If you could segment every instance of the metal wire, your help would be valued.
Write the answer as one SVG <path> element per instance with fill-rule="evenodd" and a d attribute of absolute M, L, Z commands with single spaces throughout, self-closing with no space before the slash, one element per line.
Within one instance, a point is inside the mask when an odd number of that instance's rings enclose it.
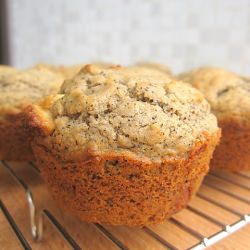
<path fill-rule="evenodd" d="M 128 248 L 122 244 L 122 242 L 120 241 L 105 228 L 101 225 L 96 223 L 93 225 L 95 225 L 97 229 L 107 237 L 113 242 L 115 243 L 117 247 L 118 247 L 122 250 L 128 250 Z"/>
<path fill-rule="evenodd" d="M 174 250 L 178 250 L 178 248 L 177 248 L 169 242 L 164 239 L 152 230 L 147 227 L 146 228 L 145 226 L 144 231 L 147 233 L 155 239 L 162 243 L 164 245 L 169 249 Z"/>
<path fill-rule="evenodd" d="M 69 244 L 73 249 L 80 250 L 81 248 L 62 226 L 60 224 L 51 213 L 47 210 L 46 209 L 38 212 L 36 212 L 37 210 L 34 201 L 32 193 L 27 184 L 18 176 L 16 174 L 9 164 L 2 160 L 2 164 L 5 168 L 15 180 L 23 189 L 25 191 L 26 197 L 29 207 L 30 220 L 31 230 L 31 234 L 34 240 L 39 241 L 42 239 L 43 235 L 43 217 L 46 216 L 52 224 Z M 23 245 L 25 242 L 21 239 L 25 239 L 18 228 L 17 225 L 14 225 L 14 230 Z M 25 246 L 25 249 L 32 249 L 30 248 L 29 248 Z M 1 209 L 2 208 L 3 204 L 1 204 Z M 34 163 L 32 166 L 35 167 Z M 8 212 L 6 208 L 4 209 Z M 9 219 L 7 221 L 11 222 Z M 11 225 L 15 223 L 10 223 Z M 27 241 L 26 242 L 28 245 Z"/>
<path fill-rule="evenodd" d="M 5 168 L 18 184 L 22 187 L 25 192 L 26 196 L 26 198 L 29 208 L 30 222 L 31 230 L 31 234 L 34 240 L 41 240 L 43 232 L 43 222 L 41 212 L 37 212 L 32 193 L 31 191 L 25 182 L 20 178 L 16 174 L 10 166 L 4 161 L 2 161 L 2 164 Z"/>
<path fill-rule="evenodd" d="M 206 181 L 204 181 L 204 184 L 223 193 L 227 194 L 227 195 L 237 199 L 238 200 L 239 200 L 248 204 L 250 204 L 250 201 L 247 199 L 235 194 L 228 192 L 230 191 L 225 190 L 222 188 L 215 186 L 211 184 Z"/>
<path fill-rule="evenodd" d="M 6 218 L 11 226 L 11 227 L 17 236 L 20 242 L 24 248 L 24 249 L 29 250 L 31 250 L 31 248 L 29 244 L 18 227 L 15 222 L 14 220 L 7 209 L 2 201 L 0 199 L 0 207 Z"/>
<path fill-rule="evenodd" d="M 170 221 L 180 228 L 199 240 L 200 242 L 188 249 L 197 250 L 204 249 L 227 237 L 250 223 L 250 214 L 242 214 L 228 206 L 222 204 L 199 192 L 197 195 L 200 199 L 203 199 L 236 215 L 240 217 L 240 219 L 231 225 L 225 225 L 215 218 L 209 215 L 208 215 L 192 206 L 188 205 L 187 209 L 213 223 L 216 225 L 222 227 L 220 231 L 209 237 L 204 237 L 204 235 L 178 220 L 171 218 Z M 19 177 L 8 163 L 4 161 L 1 161 L 4 168 L 11 176 L 22 188 L 26 195 L 26 200 L 29 206 L 29 210 L 31 233 L 33 239 L 37 241 L 42 239 L 43 233 L 43 219 L 46 215 L 50 222 L 57 230 L 61 235 L 69 244 L 72 248 L 77 250 L 82 248 L 78 244 L 62 225 L 58 221 L 52 213 L 46 209 L 42 211 L 38 211 L 35 205 L 32 193 L 27 184 Z M 0 199 L 0 207 L 12 228 L 25 249 L 31 249 L 29 244 L 16 224 L 3 202 Z M 115 244 L 119 249 L 126 250 L 128 249 L 122 242 L 104 227 L 98 224 L 94 224 L 99 231 L 107 238 Z M 178 249 L 173 245 L 149 228 L 145 227 L 143 230 L 152 237 L 168 248 L 174 250 Z M 245 199 L 209 183 L 206 180 L 204 184 L 215 190 L 223 193 L 239 200 L 245 203 L 249 204 L 249 201 Z M 229 178 L 224 178 L 214 173 L 212 175 L 222 179 L 225 181 L 230 182 Z M 232 180 L 233 184 L 243 188 L 248 189 L 242 185 Z M 236 174 L 246 179 L 250 179 L 249 177 L 240 173 Z M 35 170 L 38 175 L 39 171 L 33 163 L 30 163 Z"/>
<path fill-rule="evenodd" d="M 204 238 L 201 242 L 194 246 L 189 249 L 196 250 L 201 250 L 213 245 L 219 241 L 220 241 L 233 233 L 237 231 L 245 226 L 250 223 L 250 215 L 244 215 L 240 220 L 231 225 L 226 225 L 224 229 L 220 231 L 208 238 Z"/>
<path fill-rule="evenodd" d="M 76 250 L 80 250 L 81 249 L 79 245 L 76 242 L 70 235 L 56 219 L 49 211 L 45 209 L 46 210 L 43 210 L 44 213 L 55 227 L 58 231 L 67 241 L 72 248 Z"/>
<path fill-rule="evenodd" d="M 246 185 L 239 183 L 234 180 L 232 180 L 228 178 L 215 173 L 211 173 L 209 174 L 225 181 L 229 183 L 231 183 L 242 188 L 247 190 L 250 191 L 250 187 L 247 187 Z"/>

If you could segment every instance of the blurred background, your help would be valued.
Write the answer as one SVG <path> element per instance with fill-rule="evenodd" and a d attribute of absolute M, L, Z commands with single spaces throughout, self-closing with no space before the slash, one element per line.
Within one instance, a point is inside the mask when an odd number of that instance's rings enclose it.
<path fill-rule="evenodd" d="M 250 75 L 250 0 L 212 0 L 208 1 L 194 0 L 72 0 L 45 0 L 41 1 L 27 0 L 1 0 L 1 55 L 1 63 L 6 63 L 19 67 L 26 67 L 39 62 L 43 62 L 59 64 L 71 64 L 95 61 L 102 61 L 123 64 L 127 64 L 139 61 L 153 61 L 165 64 L 177 72 L 203 65 L 210 65 L 221 66 L 243 74 Z"/>

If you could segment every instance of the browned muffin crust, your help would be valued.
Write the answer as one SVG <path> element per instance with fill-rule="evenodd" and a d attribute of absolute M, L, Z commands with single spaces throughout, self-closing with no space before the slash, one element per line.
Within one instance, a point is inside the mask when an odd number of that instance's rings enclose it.
<path fill-rule="evenodd" d="M 72 79 L 64 82 L 59 95 L 50 98 L 47 102 L 40 105 L 31 105 L 26 111 L 28 126 L 31 134 L 35 134 L 31 144 L 35 154 L 37 164 L 54 197 L 62 207 L 87 221 L 116 225 L 140 226 L 160 222 L 185 206 L 190 197 L 195 193 L 208 169 L 213 150 L 219 139 L 220 131 L 217 126 L 217 121 L 210 111 L 210 107 L 202 95 L 196 90 L 154 71 L 142 68 L 128 68 L 116 67 L 104 69 L 89 64 L 76 76 Z"/>
<path fill-rule="evenodd" d="M 160 162 L 137 158 L 129 154 L 112 152 L 106 153 L 101 153 L 90 147 L 82 155 L 75 159 L 67 161 L 63 159 L 55 152 L 49 150 L 46 144 L 47 142 L 37 138 L 32 144 L 35 155 L 37 155 L 37 164 L 40 168 L 41 172 L 51 191 L 53 196 L 62 208 L 75 214 L 84 221 L 115 225 L 142 226 L 161 222 L 186 206 L 191 197 L 195 194 L 208 170 L 209 161 L 212 156 L 212 153 L 219 139 L 219 132 L 209 136 L 205 136 L 203 141 L 197 142 L 186 158 L 167 158 Z"/>
<path fill-rule="evenodd" d="M 5 117 L 0 116 L 0 159 L 5 160 L 18 160 L 22 161 L 27 160 L 33 160 L 32 151 L 30 147 L 25 145 L 29 144 L 28 143 L 28 133 L 24 127 L 23 124 L 24 124 L 23 115 L 22 113 L 17 114 L 15 112 L 14 114 L 10 114 L 3 116 Z"/>
<path fill-rule="evenodd" d="M 237 119 L 233 118 L 226 118 L 219 120 L 219 126 L 222 130 L 222 136 L 219 144 L 214 153 L 213 158 L 211 162 L 211 169 L 225 169 L 231 171 L 250 171 L 250 122 L 242 122 Z"/>

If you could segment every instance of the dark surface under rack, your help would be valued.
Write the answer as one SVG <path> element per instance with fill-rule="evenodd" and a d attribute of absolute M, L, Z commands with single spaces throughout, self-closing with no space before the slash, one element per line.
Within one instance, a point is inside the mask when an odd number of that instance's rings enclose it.
<path fill-rule="evenodd" d="M 237 173 L 213 172 L 208 175 L 199 191 L 186 208 L 162 224 L 141 229 L 134 229 L 123 227 L 114 227 L 82 222 L 68 214 L 61 211 L 53 201 L 41 178 L 38 170 L 33 163 L 23 162 L 25 163 L 8 162 L 0 161 L 0 249 L 7 249 L 97 249 L 166 249 L 204 249 L 210 246 L 214 249 L 219 249 L 223 247 L 227 249 L 250 249 L 250 226 L 245 227 L 250 221 L 250 173 L 244 172 Z M 241 232 L 233 235 L 237 231 Z"/>

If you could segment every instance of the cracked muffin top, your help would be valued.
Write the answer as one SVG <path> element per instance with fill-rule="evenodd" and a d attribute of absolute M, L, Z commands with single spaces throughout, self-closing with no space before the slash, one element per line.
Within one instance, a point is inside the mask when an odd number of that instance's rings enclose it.
<path fill-rule="evenodd" d="M 191 84 L 202 92 L 211 105 L 211 108 L 218 118 L 228 117 L 239 117 L 243 119 L 250 119 L 250 79 L 245 78 L 238 75 L 234 73 L 220 68 L 212 67 L 202 67 L 180 75 L 178 78 L 182 80 Z"/>
<path fill-rule="evenodd" d="M 199 91 L 183 83 L 158 74 L 154 75 L 151 70 L 142 69 L 138 67 L 114 67 L 106 69 L 91 65 L 87 65 L 73 78 L 64 82 L 59 95 L 46 102 L 42 106 L 33 106 L 33 117 L 36 123 L 40 116 L 40 122 L 37 126 L 47 133 L 46 139 L 56 152 L 63 152 L 63 157 L 69 158 L 77 153 L 89 148 L 103 152 L 124 152 L 152 158 L 157 158 L 167 156 L 185 156 L 195 143 L 203 138 L 203 136 L 212 134 L 218 130 L 217 121 L 214 115 L 210 113 L 210 106 Z"/>
<path fill-rule="evenodd" d="M 51 94 L 55 94 L 59 89 L 63 81 L 63 78 L 61 74 L 52 71 L 45 67 L 41 66 L 37 66 L 24 70 L 9 70 L 9 74 L 2 74 L 0 69 L 0 93 L 1 91 L 0 100 L 0 113 L 4 114 L 7 113 L 16 113 L 20 112 L 23 108 L 32 103 L 41 101 L 44 97 Z"/>

